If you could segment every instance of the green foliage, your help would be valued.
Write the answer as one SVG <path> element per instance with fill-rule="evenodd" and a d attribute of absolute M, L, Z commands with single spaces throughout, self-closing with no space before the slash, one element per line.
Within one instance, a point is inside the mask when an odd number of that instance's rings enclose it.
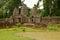
<path fill-rule="evenodd" d="M 60 31 L 60 24 L 50 24 L 49 22 L 48 27 L 48 29 L 52 31 Z"/>
<path fill-rule="evenodd" d="M 10 29 L 0 29 L 0 40 L 34 40 L 32 38 L 26 37 L 20 37 L 16 36 L 16 33 L 18 32 L 11 30 L 14 28 Z"/>
<path fill-rule="evenodd" d="M 5 3 L 9 0 L 0 0 L 0 9 Z"/>
<path fill-rule="evenodd" d="M 19 6 L 20 4 L 21 6 L 21 0 L 16 1 L 18 0 L 0 0 L 0 18 L 4 18 L 9 17 L 12 15 L 14 8 Z"/>
<path fill-rule="evenodd" d="M 52 16 L 60 16 L 60 10 L 59 12 L 60 8 L 60 3 L 59 2 L 60 0 L 43 0 L 44 2 L 43 1 L 44 7 L 44 16 L 49 16 L 47 15 Z"/>
<path fill-rule="evenodd" d="M 19 27 L 21 26 L 21 23 L 18 23 L 14 26 Z"/>
<path fill-rule="evenodd" d="M 31 10 L 32 9 L 28 8 L 28 17 L 31 13 Z"/>
<path fill-rule="evenodd" d="M 60 0 L 43 0 L 44 11 L 40 9 L 37 8 L 41 7 L 39 5 L 41 0 L 38 0 L 37 4 L 34 5 L 34 7 L 35 7 L 38 9 L 38 13 L 42 13 L 43 16 L 60 16 Z M 9 17 L 11 16 L 15 7 L 17 7 L 17 9 L 19 5 L 20 7 L 22 4 L 21 0 L 0 0 L 0 18 L 4 18 Z M 31 14 L 30 11 L 32 9 L 28 9 L 29 11 L 28 10 L 29 16 Z"/>
<path fill-rule="evenodd" d="M 40 6 L 39 5 L 41 0 L 38 0 L 37 4 L 34 4 L 34 7 L 39 8 Z"/>

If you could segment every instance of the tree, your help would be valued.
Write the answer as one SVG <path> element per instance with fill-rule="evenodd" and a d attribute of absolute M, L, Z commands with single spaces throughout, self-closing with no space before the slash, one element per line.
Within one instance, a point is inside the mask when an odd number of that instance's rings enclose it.
<path fill-rule="evenodd" d="M 38 0 L 37 4 L 34 4 L 34 8 L 35 6 L 37 9 L 41 6 L 39 5 L 41 0 Z"/>
<path fill-rule="evenodd" d="M 9 0 L 0 0 L 0 9 L 5 3 Z"/>
<path fill-rule="evenodd" d="M 50 0 L 43 0 L 44 8 L 44 16 L 48 16 L 49 14 L 50 2 Z"/>
<path fill-rule="evenodd" d="M 59 4 L 60 0 L 43 0 L 44 6 L 44 16 L 49 16 L 47 15 L 52 16 L 60 16 L 60 2 Z"/>
<path fill-rule="evenodd" d="M 0 14 L 4 15 L 4 18 L 12 15 L 14 8 L 17 7 L 17 9 L 20 4 L 21 6 L 21 0 L 0 0 L 1 4 L 0 2 L 1 6 L 0 7 L 1 9 L 2 7 L 3 11 L 0 9 Z M 3 3 L 3 1 L 4 1 L 4 2 Z M 8 14 L 7 15 L 7 13 L 8 13 Z"/>

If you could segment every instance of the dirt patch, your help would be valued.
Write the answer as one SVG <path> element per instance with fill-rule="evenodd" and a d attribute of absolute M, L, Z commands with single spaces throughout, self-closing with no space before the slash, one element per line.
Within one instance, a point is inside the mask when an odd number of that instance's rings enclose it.
<path fill-rule="evenodd" d="M 27 37 L 32 38 L 38 40 L 60 40 L 60 32 L 19 32 L 21 33 L 17 33 L 15 34 L 19 37 Z"/>

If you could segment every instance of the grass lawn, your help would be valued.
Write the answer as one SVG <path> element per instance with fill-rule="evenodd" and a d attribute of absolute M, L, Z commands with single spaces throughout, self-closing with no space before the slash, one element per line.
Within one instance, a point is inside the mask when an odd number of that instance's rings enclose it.
<path fill-rule="evenodd" d="M 9 29 L 0 29 L 0 40 L 33 40 L 33 39 L 25 37 L 18 37 L 14 34 L 17 33 L 16 29 L 15 28 L 11 28 Z"/>
<path fill-rule="evenodd" d="M 34 40 L 34 39 L 26 37 L 19 37 L 15 35 L 16 33 L 23 32 L 22 30 L 25 29 L 25 32 L 60 32 L 60 24 L 58 25 L 49 25 L 48 24 L 49 28 L 42 30 L 44 29 L 34 29 L 25 27 L 21 27 L 17 28 L 19 27 L 13 28 L 0 29 L 0 40 Z M 57 28 L 57 26 L 58 26 L 58 27 Z"/>

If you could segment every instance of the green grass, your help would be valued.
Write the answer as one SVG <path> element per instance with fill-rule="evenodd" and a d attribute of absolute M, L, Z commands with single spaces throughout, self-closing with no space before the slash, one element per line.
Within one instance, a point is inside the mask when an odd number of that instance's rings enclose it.
<path fill-rule="evenodd" d="M 47 26 L 47 29 L 38 29 L 26 28 L 26 26 L 22 25 L 19 23 L 15 26 L 17 27 L 21 26 L 20 27 L 19 29 L 18 27 L 18 31 L 23 31 L 21 30 L 25 28 L 20 28 L 23 27 L 25 27 L 26 32 L 45 32 L 43 31 L 48 32 L 52 32 L 50 31 L 56 32 L 56 31 L 60 32 L 60 24 L 53 24 L 49 23 Z"/>
<path fill-rule="evenodd" d="M 17 32 L 22 32 L 22 31 L 24 28 L 26 32 L 60 32 L 60 24 L 48 24 L 47 28 L 45 29 L 37 28 L 39 29 L 34 28 L 36 29 L 29 28 L 24 26 L 23 28 L 23 26 L 19 28 L 16 29 Z"/>
<path fill-rule="evenodd" d="M 9 29 L 0 29 L 0 40 L 33 40 L 33 39 L 25 37 L 18 37 L 14 34 L 18 32 L 14 29 L 16 28 L 11 28 Z"/>
<path fill-rule="evenodd" d="M 51 31 L 56 31 L 60 32 L 60 24 L 48 24 L 48 30 Z"/>
<path fill-rule="evenodd" d="M 58 31 L 56 32 L 60 32 L 60 24 L 49 24 L 47 29 L 42 30 L 44 29 L 35 29 L 24 27 L 18 27 L 12 28 L 0 29 L 0 40 L 35 40 L 30 38 L 24 37 L 19 37 L 15 35 L 16 33 L 23 32 L 22 30 L 25 29 L 25 32 L 53 32 L 51 31 L 55 32 Z"/>
<path fill-rule="evenodd" d="M 21 30 L 25 29 L 27 33 L 28 32 L 38 32 L 42 30 L 38 30 L 29 28 L 24 27 L 20 27 L 18 28 L 12 28 L 0 29 L 0 40 L 35 40 L 35 39 L 24 37 L 20 37 L 16 36 L 16 33 L 20 32 L 24 32 Z"/>

